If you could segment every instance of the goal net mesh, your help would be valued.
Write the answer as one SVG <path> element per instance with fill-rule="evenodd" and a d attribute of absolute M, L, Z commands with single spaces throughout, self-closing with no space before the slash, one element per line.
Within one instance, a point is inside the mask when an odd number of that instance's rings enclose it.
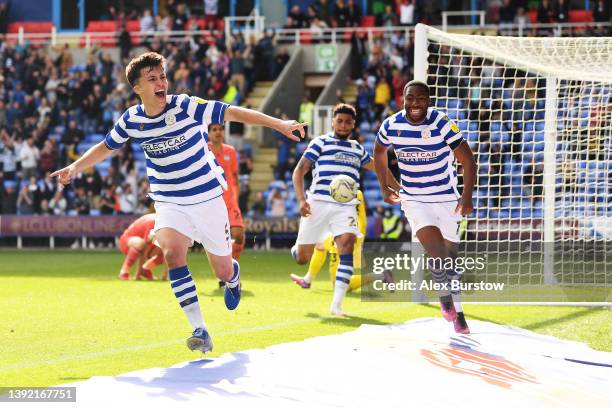
<path fill-rule="evenodd" d="M 426 64 L 423 78 L 431 88 L 432 105 L 443 111 L 456 122 L 474 152 L 478 166 L 478 176 L 474 193 L 475 211 L 461 226 L 463 254 L 479 254 L 487 257 L 486 270 L 464 275 L 464 280 L 504 282 L 515 290 L 506 291 L 503 298 L 491 293 L 489 298 L 473 297 L 483 301 L 578 302 L 611 302 L 612 268 L 612 38 L 537 38 L 482 36 L 451 34 L 428 28 L 417 31 L 417 36 L 425 34 L 424 54 L 414 56 Z"/>

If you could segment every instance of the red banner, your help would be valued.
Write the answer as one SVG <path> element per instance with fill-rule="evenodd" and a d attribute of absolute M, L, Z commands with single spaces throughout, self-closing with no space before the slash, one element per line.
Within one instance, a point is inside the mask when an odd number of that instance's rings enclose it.
<path fill-rule="evenodd" d="M 119 236 L 138 216 L 131 215 L 117 216 L 26 216 L 3 215 L 0 218 L 0 236 L 46 237 L 50 236 L 61 237 L 98 237 Z"/>

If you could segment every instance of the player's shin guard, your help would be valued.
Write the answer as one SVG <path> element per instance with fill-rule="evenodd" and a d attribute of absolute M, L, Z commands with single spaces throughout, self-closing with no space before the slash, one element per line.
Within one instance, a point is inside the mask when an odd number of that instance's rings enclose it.
<path fill-rule="evenodd" d="M 238 261 L 244 249 L 244 243 L 239 244 L 235 242 L 233 242 L 232 245 L 232 258 Z"/>
<path fill-rule="evenodd" d="M 342 301 L 345 296 L 353 271 L 353 254 L 345 254 L 340 256 L 340 263 L 336 275 L 336 279 L 334 287 L 334 296 L 331 308 L 333 314 L 342 314 L 341 305 Z"/>
<path fill-rule="evenodd" d="M 197 295 L 195 283 L 187 266 L 186 265 L 181 267 L 175 268 L 169 270 L 169 277 L 172 289 L 180 305 L 194 330 L 197 328 L 202 328 L 207 329 L 202 317 Z"/>
<path fill-rule="evenodd" d="M 455 308 L 458 313 L 463 311 L 461 303 L 461 291 L 460 287 L 462 276 L 463 275 L 458 273 L 453 269 L 447 269 L 446 272 L 449 281 L 449 285 L 451 289 L 450 291 Z"/>

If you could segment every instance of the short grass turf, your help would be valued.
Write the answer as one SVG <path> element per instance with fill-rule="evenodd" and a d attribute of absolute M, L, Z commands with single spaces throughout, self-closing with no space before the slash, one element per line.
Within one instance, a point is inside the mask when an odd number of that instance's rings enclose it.
<path fill-rule="evenodd" d="M 171 366 L 179 362 L 201 358 L 201 354 L 189 352 L 184 343 L 191 330 L 166 281 L 119 281 L 116 276 L 123 257 L 117 252 L 25 251 L 0 251 L 0 386 L 47 386 L 82 380 L 95 376 L 115 375 L 144 368 Z M 269 253 L 246 251 L 241 260 L 244 287 L 242 303 L 236 311 L 230 313 L 224 306 L 222 293 L 202 253 L 189 254 L 189 265 L 195 277 L 201 306 L 215 344 L 211 356 L 352 330 L 363 324 L 390 324 L 427 316 L 439 317 L 438 307 L 406 303 L 362 302 L 359 294 L 350 294 L 345 302 L 345 310 L 353 314 L 352 318 L 333 318 L 327 315 L 333 290 L 324 268 L 311 290 L 302 290 L 287 278 L 290 272 L 304 273 L 305 268 L 296 266 L 286 251 Z M 540 333 L 583 342 L 598 350 L 612 351 L 612 312 L 607 308 L 466 305 L 467 318 L 517 326 Z"/>

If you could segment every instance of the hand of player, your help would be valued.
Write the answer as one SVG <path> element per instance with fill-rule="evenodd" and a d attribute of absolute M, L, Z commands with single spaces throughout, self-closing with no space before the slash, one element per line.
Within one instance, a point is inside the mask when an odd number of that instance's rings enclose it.
<path fill-rule="evenodd" d="M 472 213 L 473 209 L 472 199 L 471 197 L 467 197 L 461 196 L 456 207 L 455 212 L 457 215 L 466 216 Z"/>
<path fill-rule="evenodd" d="M 388 188 L 383 189 L 383 201 L 389 204 L 396 204 L 400 202 L 400 199 L 399 194 L 388 186 L 386 187 Z"/>
<path fill-rule="evenodd" d="M 288 138 L 294 141 L 299 141 L 304 138 L 305 132 L 304 128 L 304 124 L 299 123 L 294 120 L 287 120 L 283 121 L 280 121 L 280 125 L 275 129 L 284 135 Z M 299 137 L 293 134 L 294 130 L 299 132 Z"/>
<path fill-rule="evenodd" d="M 50 174 L 50 177 L 58 177 L 58 180 L 60 184 L 65 185 L 70 184 L 76 172 L 76 168 L 72 163 L 71 165 L 56 171 Z"/>
<path fill-rule="evenodd" d="M 300 206 L 300 213 L 303 217 L 307 217 L 311 215 L 311 210 L 310 206 L 308 202 L 304 200 L 302 200 L 299 202 Z"/>

